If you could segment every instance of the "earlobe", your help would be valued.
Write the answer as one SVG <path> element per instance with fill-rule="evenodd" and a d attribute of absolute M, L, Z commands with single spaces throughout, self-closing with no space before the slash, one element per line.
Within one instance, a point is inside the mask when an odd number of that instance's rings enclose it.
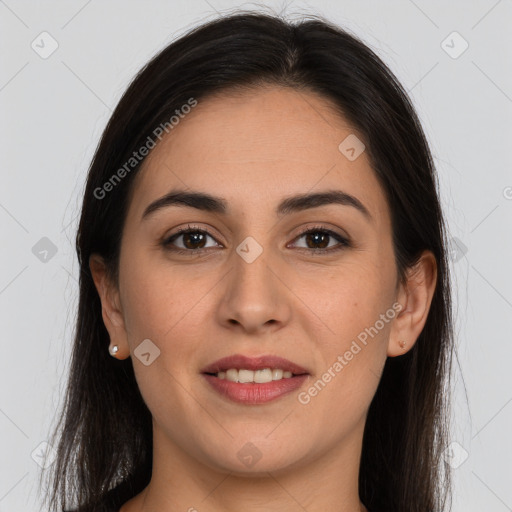
<path fill-rule="evenodd" d="M 402 355 L 410 350 L 414 345 L 425 325 L 436 286 L 437 278 L 437 265 L 435 257 L 431 251 L 424 251 L 415 265 L 407 270 L 405 283 L 400 285 L 397 300 L 403 307 L 393 322 L 388 345 L 387 356 L 392 357 Z"/>
<path fill-rule="evenodd" d="M 102 257 L 97 254 L 91 254 L 89 261 L 89 265 L 95 286 L 100 298 L 102 310 L 102 318 L 110 337 L 110 347 L 108 347 L 110 354 L 118 359 L 123 359 L 129 356 L 129 347 L 127 341 L 124 319 L 119 298 L 119 291 L 110 281 L 107 271 L 106 265 Z M 118 349 L 113 349 L 114 345 Z M 124 358 L 122 354 L 126 354 Z"/>

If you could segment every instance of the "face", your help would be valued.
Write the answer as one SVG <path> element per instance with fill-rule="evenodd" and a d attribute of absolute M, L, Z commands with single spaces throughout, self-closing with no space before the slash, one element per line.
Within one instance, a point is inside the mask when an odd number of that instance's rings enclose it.
<path fill-rule="evenodd" d="M 300 466 L 331 454 L 342 454 L 361 435 L 367 411 L 376 389 L 395 329 L 399 293 L 388 204 L 364 150 L 355 160 L 350 150 L 339 150 L 341 141 L 358 133 L 319 95 L 270 86 L 256 91 L 212 97 L 198 104 L 147 157 L 135 183 L 122 237 L 118 295 L 119 316 L 116 326 L 108 329 L 125 357 L 131 356 L 140 391 L 152 414 L 160 449 L 187 455 L 203 465 L 239 473 L 256 473 Z M 306 374 L 262 384 L 230 382 L 201 372 L 213 362 L 234 354 L 255 358 L 263 355 L 278 356 L 302 368 Z M 144 215 L 147 208 L 162 197 L 176 191 L 208 195 L 217 201 L 161 203 Z M 304 195 L 337 193 L 338 200 L 304 200 Z M 229 363 L 234 369 L 244 369 L 243 363 Z M 277 370 L 288 363 L 272 363 Z M 253 465 L 247 455 L 260 459 Z M 296 196 L 303 200 L 282 202 Z"/>

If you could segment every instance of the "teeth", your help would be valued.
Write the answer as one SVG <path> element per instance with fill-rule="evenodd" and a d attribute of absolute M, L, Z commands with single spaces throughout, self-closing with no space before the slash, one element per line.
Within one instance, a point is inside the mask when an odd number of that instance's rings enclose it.
<path fill-rule="evenodd" d="M 283 379 L 283 370 L 279 369 L 273 369 L 272 372 L 272 380 L 280 380 L 282 377 Z"/>
<path fill-rule="evenodd" d="M 244 369 L 229 369 L 226 371 L 217 372 L 216 376 L 220 379 L 225 379 L 232 382 L 249 383 L 266 383 L 284 378 L 292 378 L 292 372 L 288 371 L 284 371 L 281 369 L 273 369 L 268 368 L 255 371 Z"/>

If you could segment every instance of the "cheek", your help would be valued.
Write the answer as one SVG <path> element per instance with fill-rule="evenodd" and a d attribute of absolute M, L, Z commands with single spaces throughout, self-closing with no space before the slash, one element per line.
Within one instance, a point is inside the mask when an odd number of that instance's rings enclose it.
<path fill-rule="evenodd" d="M 385 269 L 370 263 L 360 262 L 337 268 L 322 277 L 323 286 L 320 287 L 312 280 L 304 291 L 308 296 L 308 300 L 314 309 L 329 328 L 334 338 L 338 340 L 345 340 L 355 337 L 366 328 L 371 326 L 392 306 L 394 298 L 394 273 L 393 268 Z"/>
<path fill-rule="evenodd" d="M 314 378 L 321 380 L 316 387 L 319 391 L 311 390 L 313 395 L 321 390 L 322 397 L 317 403 L 327 407 L 328 403 L 339 404 L 335 414 L 343 415 L 342 409 L 347 405 L 356 409 L 368 405 L 376 389 L 380 373 L 385 360 L 390 329 L 396 312 L 392 307 L 394 300 L 394 278 L 393 267 L 384 271 L 375 264 L 355 265 L 339 268 L 328 277 L 327 284 L 319 294 L 318 288 L 309 287 L 309 300 L 315 305 L 311 308 L 321 316 L 322 322 L 329 328 L 324 330 L 325 335 L 316 340 L 318 350 L 321 355 L 321 373 Z"/>
<path fill-rule="evenodd" d="M 125 276 L 123 290 L 123 308 L 125 321 L 132 339 L 153 338 L 163 343 L 169 338 L 173 338 L 186 324 L 189 328 L 190 318 L 197 315 L 201 308 L 201 298 L 208 289 L 208 283 L 194 275 L 192 271 L 184 267 L 173 266 L 162 258 L 147 253 L 132 253 L 130 259 L 126 259 L 122 268 Z"/>
<path fill-rule="evenodd" d="M 202 339 L 201 330 L 206 314 L 205 303 L 200 300 L 204 293 L 203 283 L 196 279 L 191 278 L 185 269 L 173 268 L 168 264 L 151 261 L 147 256 L 132 254 L 131 258 L 125 262 L 122 300 L 124 317 L 134 370 L 141 394 L 153 414 L 161 413 L 166 415 L 181 414 L 190 407 L 190 396 L 186 393 L 182 393 L 183 386 L 190 388 L 192 370 L 191 364 L 197 357 L 197 346 Z M 147 366 L 138 360 L 136 349 L 147 338 L 160 350 L 156 359 Z M 162 394 L 160 390 L 169 390 Z"/>
<path fill-rule="evenodd" d="M 319 372 L 310 379 L 310 383 L 299 398 L 299 402 L 309 409 L 309 415 L 316 418 L 315 423 L 320 435 L 321 426 L 326 424 L 337 425 L 336 433 L 345 432 L 351 429 L 353 425 L 365 416 L 378 386 L 382 370 L 385 362 L 389 332 L 394 313 L 387 293 L 383 290 L 370 290 L 363 287 L 350 286 L 346 285 L 336 294 L 332 296 L 334 302 L 329 305 L 328 324 L 331 331 L 329 335 L 316 340 L 317 344 L 316 349 L 320 355 Z M 338 434 L 332 433 L 333 438 Z"/>

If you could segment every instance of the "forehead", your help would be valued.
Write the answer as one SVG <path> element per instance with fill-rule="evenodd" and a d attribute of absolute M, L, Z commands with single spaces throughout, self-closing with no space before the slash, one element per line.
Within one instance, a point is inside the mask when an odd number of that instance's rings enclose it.
<path fill-rule="evenodd" d="M 352 162 L 338 147 L 348 137 L 361 136 L 336 110 L 328 100 L 314 93 L 276 86 L 218 94 L 202 101 L 176 125 L 149 154 L 135 179 L 133 197 L 130 211 L 140 215 L 147 204 L 175 187 L 204 191 L 227 198 L 234 211 L 240 211 L 252 205 L 260 209 L 267 205 L 272 208 L 286 195 L 313 192 L 317 189 L 337 188 L 357 196 L 377 217 L 387 211 L 384 195 L 364 151 Z"/>

